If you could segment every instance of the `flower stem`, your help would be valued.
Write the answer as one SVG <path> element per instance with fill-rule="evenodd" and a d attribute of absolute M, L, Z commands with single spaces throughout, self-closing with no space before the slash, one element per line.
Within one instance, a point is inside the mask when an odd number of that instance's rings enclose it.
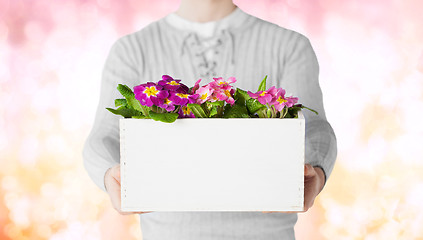
<path fill-rule="evenodd" d="M 266 112 L 267 110 L 268 109 L 264 109 L 259 111 L 258 110 L 257 114 L 259 117 L 260 118 L 267 118 Z"/>
<path fill-rule="evenodd" d="M 177 106 L 173 112 L 174 113 L 178 113 L 179 109 L 180 111 L 181 106 L 179 105 L 177 105 Z"/>
<path fill-rule="evenodd" d="M 286 118 L 284 117 L 286 116 L 288 112 L 288 108 L 284 107 L 283 110 L 283 114 L 282 118 Z"/>

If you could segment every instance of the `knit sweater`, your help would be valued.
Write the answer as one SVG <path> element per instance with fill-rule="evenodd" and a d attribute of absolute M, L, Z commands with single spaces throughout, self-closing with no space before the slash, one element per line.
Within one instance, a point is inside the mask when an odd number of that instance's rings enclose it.
<path fill-rule="evenodd" d="M 318 76 L 319 68 L 316 56 L 308 39 L 303 35 L 252 16 L 241 11 L 243 16 L 242 24 L 231 25 L 215 34 L 216 44 L 212 46 L 215 53 L 215 60 L 211 61 L 205 57 L 206 51 L 201 43 L 205 40 L 193 32 L 176 28 L 168 23 L 164 18 L 152 23 L 139 31 L 120 38 L 112 47 L 104 67 L 102 77 L 100 98 L 94 124 L 83 150 L 84 165 L 88 173 L 96 185 L 105 191 L 104 180 L 105 171 L 120 162 L 118 116 L 112 114 L 104 108 L 114 106 L 114 99 L 121 97 L 116 88 L 119 83 L 132 87 L 148 81 L 158 81 L 164 73 L 182 81 L 190 87 L 201 77 L 205 83 L 216 77 L 236 77 L 235 87 L 250 90 L 256 89 L 264 76 L 268 75 L 267 85 L 286 89 L 288 96 L 292 95 L 299 98 L 299 102 L 319 112 L 318 116 L 306 110 L 304 112 L 306 124 L 305 162 L 322 168 L 327 181 L 333 168 L 337 153 L 335 133 L 326 119 Z M 203 240 L 212 239 L 293 239 L 293 227 L 298 219 L 296 214 L 250 212 L 152 212 L 140 215 L 141 226 L 144 240 L 165 239 Z"/>

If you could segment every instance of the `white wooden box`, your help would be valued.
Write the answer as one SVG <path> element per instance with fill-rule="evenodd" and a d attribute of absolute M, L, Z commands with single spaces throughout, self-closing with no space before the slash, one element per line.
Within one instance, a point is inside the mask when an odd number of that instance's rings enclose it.
<path fill-rule="evenodd" d="M 300 111 L 298 119 L 179 119 L 173 124 L 159 122 L 149 119 L 120 119 L 121 161 L 121 211 L 303 211 L 305 120 Z"/>

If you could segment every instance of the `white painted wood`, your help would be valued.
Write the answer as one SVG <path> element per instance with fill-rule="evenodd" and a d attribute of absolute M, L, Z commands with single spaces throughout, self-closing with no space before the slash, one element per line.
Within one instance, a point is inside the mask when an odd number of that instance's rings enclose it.
<path fill-rule="evenodd" d="M 120 119 L 121 149 L 121 192 L 122 211 L 303 211 L 304 175 L 304 147 L 305 121 L 301 112 L 298 119 L 178 119 L 175 123 L 169 124 L 147 119 Z"/>

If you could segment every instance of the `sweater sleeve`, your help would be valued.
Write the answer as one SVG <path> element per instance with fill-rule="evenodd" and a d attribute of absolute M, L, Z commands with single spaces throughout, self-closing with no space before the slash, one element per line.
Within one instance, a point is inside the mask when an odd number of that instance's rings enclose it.
<path fill-rule="evenodd" d="M 297 33 L 291 43 L 290 50 L 284 54 L 283 85 L 287 93 L 299 97 L 299 102 L 305 106 L 313 109 L 317 111 L 318 115 L 306 109 L 302 110 L 306 120 L 305 147 L 305 162 L 314 166 L 321 167 L 325 175 L 325 184 L 333 168 L 337 153 L 337 146 L 336 137 L 332 128 L 326 118 L 324 109 L 322 92 L 319 83 L 319 65 L 314 51 L 308 39 L 304 36 Z"/>
<path fill-rule="evenodd" d="M 83 151 L 84 167 L 95 184 L 104 191 L 106 191 L 104 180 L 105 172 L 113 166 L 120 163 L 119 125 L 119 120 L 120 116 L 113 114 L 106 110 L 106 107 L 114 108 L 114 100 L 122 97 L 117 89 L 119 83 L 128 85 L 130 88 L 134 85 L 138 77 L 138 73 L 133 55 L 133 51 L 129 51 L 130 43 L 125 36 L 114 43 L 110 51 L 104 66 L 102 76 L 100 92 L 100 100 L 96 111 L 95 120 L 91 131 L 84 145 Z"/>

